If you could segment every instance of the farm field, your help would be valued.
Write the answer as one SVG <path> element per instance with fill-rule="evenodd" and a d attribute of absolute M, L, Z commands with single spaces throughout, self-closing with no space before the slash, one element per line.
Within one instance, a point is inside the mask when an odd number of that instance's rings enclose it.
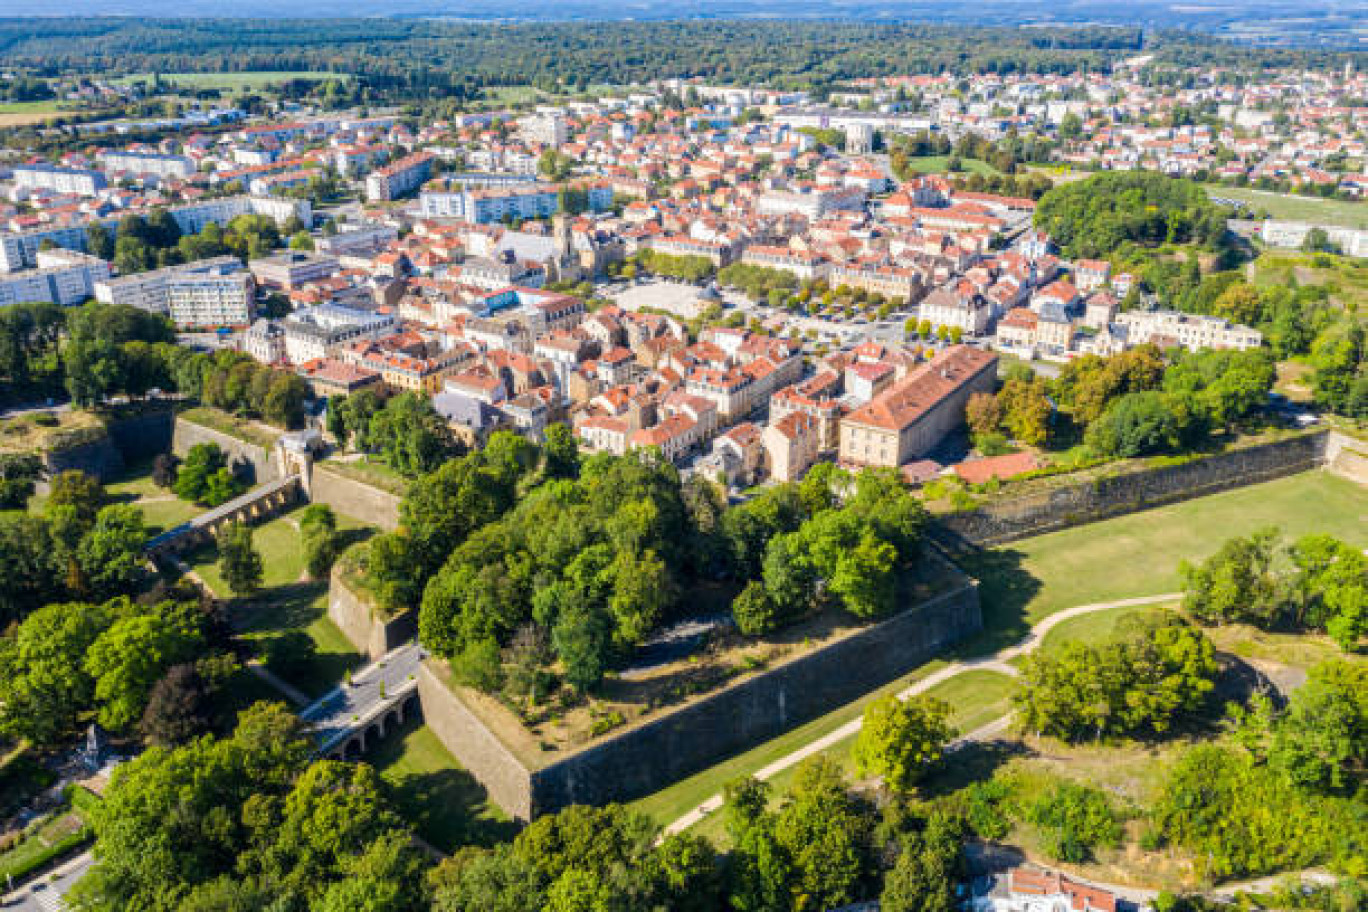
<path fill-rule="evenodd" d="M 158 74 L 163 82 L 194 90 L 217 89 L 223 91 L 259 90 L 267 85 L 298 79 L 323 80 L 332 79 L 345 81 L 352 77 L 348 74 L 319 71 L 260 71 L 254 72 L 168 73 L 157 74 L 147 73 L 137 73 L 118 79 L 119 84 L 129 85 L 140 81 L 151 84 Z"/>
<path fill-rule="evenodd" d="M 60 102 L 54 99 L 40 101 L 22 102 L 0 102 L 0 127 L 8 127 L 42 123 L 51 118 L 61 116 L 63 109 Z"/>

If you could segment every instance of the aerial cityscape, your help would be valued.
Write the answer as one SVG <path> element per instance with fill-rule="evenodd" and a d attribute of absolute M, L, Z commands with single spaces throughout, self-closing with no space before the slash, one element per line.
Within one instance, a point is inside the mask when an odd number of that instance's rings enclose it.
<path fill-rule="evenodd" d="M 0 20 L 0 909 L 45 912 L 1347 912 L 1368 906 L 1368 6 L 1356 1 L 1165 4 L 686 2 L 213 4 L 83 0 L 61 9 L 22 0 Z"/>

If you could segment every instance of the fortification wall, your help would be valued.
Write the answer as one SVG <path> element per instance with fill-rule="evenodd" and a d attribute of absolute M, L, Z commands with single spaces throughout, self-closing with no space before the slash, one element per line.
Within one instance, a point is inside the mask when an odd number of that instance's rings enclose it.
<path fill-rule="evenodd" d="M 314 463 L 310 485 L 310 497 L 313 502 L 327 504 L 337 512 L 360 519 L 389 531 L 397 530 L 399 523 L 399 509 L 402 498 L 389 492 L 331 471 L 323 465 Z"/>
<path fill-rule="evenodd" d="M 201 443 L 216 443 L 229 457 L 229 461 L 245 468 L 250 480 L 255 484 L 262 484 L 280 478 L 280 469 L 269 448 L 253 444 L 226 433 L 192 422 L 181 416 L 176 416 L 170 449 L 182 458 L 194 445 Z"/>
<path fill-rule="evenodd" d="M 386 620 L 364 594 L 353 591 L 346 583 L 339 566 L 334 566 L 330 578 L 328 615 L 357 650 L 371 659 L 376 660 L 416 636 L 416 613 L 411 611 Z"/>
<path fill-rule="evenodd" d="M 1332 431 L 1327 438 L 1324 461 L 1327 470 L 1363 485 L 1368 485 L 1368 441 L 1360 440 L 1338 431 Z"/>
<path fill-rule="evenodd" d="M 1186 462 L 1074 482 L 1012 499 L 1006 499 L 969 511 L 938 517 L 940 532 L 953 541 L 979 546 L 990 546 L 1085 523 L 1277 478 L 1316 468 L 1324 463 L 1328 432 L 1320 432 L 1216 454 Z"/>
<path fill-rule="evenodd" d="M 458 761 L 484 784 L 496 802 L 509 813 L 524 820 L 577 803 L 597 804 L 637 799 L 866 694 L 908 672 L 983 627 L 977 583 L 957 573 L 958 583 L 953 590 L 850 634 L 814 652 L 733 683 L 701 699 L 639 725 L 609 735 L 582 750 L 534 770 L 521 763 L 436 675 L 419 681 L 425 718 L 446 720 L 432 728 Z"/>

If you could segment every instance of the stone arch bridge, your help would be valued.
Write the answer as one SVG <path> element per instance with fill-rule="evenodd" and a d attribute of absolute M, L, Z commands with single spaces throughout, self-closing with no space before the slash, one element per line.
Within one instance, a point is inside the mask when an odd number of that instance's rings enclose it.
<path fill-rule="evenodd" d="M 235 522 L 254 523 L 284 511 L 298 499 L 302 490 L 300 475 L 292 474 L 285 477 L 269 482 L 154 537 L 147 542 L 145 550 L 148 557 L 155 558 L 183 553 L 214 539 L 220 529 Z"/>

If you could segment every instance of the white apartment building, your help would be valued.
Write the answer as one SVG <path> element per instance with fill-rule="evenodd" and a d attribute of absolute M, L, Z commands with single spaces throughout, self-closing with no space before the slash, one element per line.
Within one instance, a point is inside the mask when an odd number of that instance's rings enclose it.
<path fill-rule="evenodd" d="M 242 268 L 241 262 L 234 256 L 221 256 L 198 261 L 194 263 L 107 279 L 94 283 L 94 295 L 101 303 L 131 306 L 166 316 L 172 316 L 171 303 L 171 287 L 179 274 L 201 271 L 210 272 L 221 270 L 231 274 Z"/>
<path fill-rule="evenodd" d="M 108 185 L 102 172 L 87 169 L 69 168 L 46 164 L 17 165 L 13 170 L 13 183 L 18 188 L 51 190 L 60 193 L 68 193 L 86 196 L 94 196 Z"/>
<path fill-rule="evenodd" d="M 197 234 L 210 223 L 222 225 L 243 214 L 266 215 L 282 225 L 294 215 L 307 226 L 313 221 L 310 201 L 243 195 L 202 201 L 168 208 L 167 212 L 172 216 L 183 234 Z M 76 224 L 0 234 L 0 272 L 11 272 L 37 265 L 37 253 L 43 241 L 50 240 L 58 247 L 81 251 L 86 250 L 88 225 L 98 221 L 113 231 L 123 213 L 116 214 Z"/>
<path fill-rule="evenodd" d="M 562 112 L 555 110 L 545 110 L 519 120 L 519 131 L 523 139 L 529 142 L 533 142 L 554 147 L 558 147 L 567 141 L 569 133 L 567 120 Z"/>
<path fill-rule="evenodd" d="M 232 264 L 224 263 L 207 267 L 197 264 L 181 268 L 168 278 L 167 285 L 168 308 L 171 319 L 179 328 L 207 328 L 225 326 L 247 326 L 254 318 L 255 285 L 251 275 L 235 259 Z"/>
<path fill-rule="evenodd" d="M 146 152 L 112 151 L 104 154 L 102 160 L 104 171 L 111 173 L 126 173 L 136 175 L 151 175 L 159 177 L 187 177 L 196 172 L 195 162 L 186 156 L 161 154 Z"/>
<path fill-rule="evenodd" d="M 81 253 L 58 248 L 37 252 L 38 269 L 0 275 L 0 306 L 34 302 L 54 303 L 60 306 L 77 306 L 93 296 L 95 283 L 109 278 L 110 268 L 106 261 Z"/>
<path fill-rule="evenodd" d="M 1160 345 L 1177 343 L 1187 350 L 1211 349 L 1230 349 L 1245 350 L 1260 347 L 1263 335 L 1257 330 L 1215 317 L 1190 314 L 1174 311 L 1157 310 L 1153 311 L 1129 311 L 1118 314 L 1115 319 L 1116 324 L 1126 327 L 1129 345 L 1138 345 L 1153 342 Z"/>

